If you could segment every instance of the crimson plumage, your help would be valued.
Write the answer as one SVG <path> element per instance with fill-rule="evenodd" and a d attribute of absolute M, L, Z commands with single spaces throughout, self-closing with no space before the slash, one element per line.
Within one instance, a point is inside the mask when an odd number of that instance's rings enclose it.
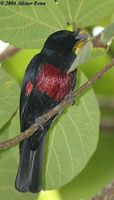
<path fill-rule="evenodd" d="M 42 66 L 42 70 L 39 73 L 37 77 L 37 82 L 36 86 L 39 91 L 43 93 L 43 92 L 47 94 L 48 96 L 57 101 L 59 101 L 65 97 L 69 92 L 71 88 L 72 83 L 73 75 L 72 73 L 69 74 L 61 71 L 61 70 L 54 66 L 50 64 L 44 64 L 46 65 Z"/>

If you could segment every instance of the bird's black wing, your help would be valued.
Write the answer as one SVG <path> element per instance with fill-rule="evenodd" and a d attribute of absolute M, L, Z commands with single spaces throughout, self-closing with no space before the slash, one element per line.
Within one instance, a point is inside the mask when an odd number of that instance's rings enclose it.
<path fill-rule="evenodd" d="M 37 192 L 41 190 L 41 166 L 42 156 L 43 150 L 44 136 L 51 123 L 52 119 L 44 126 L 44 128 L 37 131 L 28 139 L 23 140 L 25 141 L 20 142 L 19 149 L 20 147 L 20 161 L 17 175 L 15 185 L 16 183 L 16 187 L 19 191 L 26 192 L 28 191 Z M 31 61 L 27 68 L 23 82 L 22 87 L 20 99 L 20 121 L 21 131 L 24 131 L 32 125 L 35 121 L 36 117 L 42 116 L 41 115 L 45 112 L 49 110 L 49 109 L 57 104 L 57 102 L 51 101 L 53 100 L 46 95 L 46 94 L 38 92 L 39 91 L 35 88 L 36 74 L 38 73 L 39 67 L 43 61 L 42 55 L 38 54 Z M 33 84 L 33 88 L 29 96 L 26 95 L 26 86 L 28 81 L 29 81 Z"/>

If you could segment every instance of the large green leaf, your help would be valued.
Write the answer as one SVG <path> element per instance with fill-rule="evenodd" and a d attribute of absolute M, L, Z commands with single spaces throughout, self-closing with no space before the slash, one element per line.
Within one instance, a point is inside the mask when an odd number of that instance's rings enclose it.
<path fill-rule="evenodd" d="M 97 102 L 94 94 L 92 89 L 82 96 L 80 100 L 79 105 L 75 105 L 70 107 L 61 117 L 58 121 L 55 126 L 52 127 L 47 135 L 47 138 L 45 148 L 45 158 L 43 162 L 43 189 L 51 189 L 58 188 L 67 183 L 71 181 L 74 177 L 80 173 L 80 172 L 85 166 L 95 150 L 98 141 L 99 125 L 99 111 Z M 81 74 L 81 84 L 87 80 L 83 74 Z"/>
<path fill-rule="evenodd" d="M 56 31 L 62 29 L 66 29 L 67 22 L 74 23 L 79 27 L 83 27 L 95 24 L 98 24 L 99 20 L 104 18 L 113 12 L 114 4 L 113 0 L 106 1 L 108 0 L 101 1 L 91 0 L 71 0 L 73 1 L 65 0 L 59 0 L 57 5 L 54 0 L 46 0 L 46 4 L 41 6 L 42 5 L 34 5 L 35 0 L 34 0 L 33 5 L 29 6 L 23 6 L 19 5 L 13 6 L 9 5 L 0 6 L 0 28 L 1 26 L 0 34 L 0 38 L 15 45 L 15 46 L 27 48 L 41 48 L 47 36 Z M 18 5 L 18 0 L 17 3 Z"/>
<path fill-rule="evenodd" d="M 99 126 L 99 111 L 97 102 L 94 94 L 92 89 L 82 96 L 79 101 L 79 105 L 76 105 L 77 103 L 73 106 L 69 107 L 67 112 L 65 111 L 57 122 L 54 126 L 50 128 L 50 130 L 47 135 L 46 142 L 44 150 L 43 169 L 43 189 L 47 190 L 48 189 L 55 189 L 60 187 L 71 181 L 75 176 L 79 174 L 81 170 L 85 167 L 96 148 L 98 140 Z M 16 116 L 11 125 L 9 129 L 9 134 L 10 138 L 15 135 L 19 134 L 19 118 L 20 117 Z M 10 151 L 14 160 L 18 163 L 18 147 L 16 146 L 11 149 Z M 87 80 L 83 74 L 81 74 L 81 84 Z"/>
<path fill-rule="evenodd" d="M 99 193 L 105 186 L 110 184 L 114 178 L 114 160 L 113 156 L 114 152 L 114 138 L 113 131 L 111 135 L 108 131 L 105 135 L 102 131 L 100 138 L 100 141 L 96 151 L 92 158 L 89 162 L 88 164 L 81 174 L 80 174 L 71 182 L 67 185 L 60 189 L 60 195 L 62 200 L 70 200 L 68 199 L 77 200 L 87 200 Z"/>
<path fill-rule="evenodd" d="M 19 96 L 20 90 L 18 84 L 14 81 L 16 80 L 13 80 L 11 76 L 9 76 L 0 66 L 0 128 L 6 124 L 7 122 L 11 117 L 16 110 L 16 109 L 18 105 L 19 100 Z"/>

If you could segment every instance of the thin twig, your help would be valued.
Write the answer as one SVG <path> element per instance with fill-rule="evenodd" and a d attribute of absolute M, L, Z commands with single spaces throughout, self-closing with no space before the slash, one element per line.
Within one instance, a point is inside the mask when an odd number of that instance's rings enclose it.
<path fill-rule="evenodd" d="M 106 133 L 110 134 L 109 133 L 111 132 L 114 133 L 114 117 L 103 117 L 102 119 L 101 117 L 100 130 L 101 128 L 101 133 L 105 134 Z"/>
<path fill-rule="evenodd" d="M 10 47 L 8 47 L 4 52 L 0 54 L 0 62 L 13 55 L 21 49 L 14 47 L 12 47 L 8 48 Z"/>
<path fill-rule="evenodd" d="M 62 110 L 67 106 L 71 104 L 74 98 L 75 98 L 81 95 L 87 89 L 94 84 L 97 80 L 101 79 L 106 72 L 113 66 L 114 66 L 114 59 L 112 59 L 110 63 L 107 65 L 89 80 L 84 84 L 77 90 L 72 93 L 72 96 L 71 94 L 66 97 L 61 103 L 42 116 L 37 119 L 36 118 L 36 123 L 31 126 L 30 128 L 25 131 L 20 133 L 20 134 L 13 138 L 0 143 L 0 149 L 6 149 L 14 145 L 15 145 L 26 138 L 30 137 L 34 132 L 44 124 L 52 117 L 57 113 Z"/>
<path fill-rule="evenodd" d="M 98 47 L 107 49 L 108 45 L 102 41 L 101 35 L 102 37 L 102 32 L 92 38 L 92 43 L 94 48 L 98 48 Z"/>
<path fill-rule="evenodd" d="M 94 197 L 88 200 L 114 200 L 114 180 L 113 182 L 105 187 L 99 194 Z"/>
<path fill-rule="evenodd" d="M 114 96 L 108 96 L 110 97 L 99 95 L 101 96 L 97 96 L 98 102 L 99 102 L 99 106 L 104 109 L 106 109 L 114 111 Z"/>

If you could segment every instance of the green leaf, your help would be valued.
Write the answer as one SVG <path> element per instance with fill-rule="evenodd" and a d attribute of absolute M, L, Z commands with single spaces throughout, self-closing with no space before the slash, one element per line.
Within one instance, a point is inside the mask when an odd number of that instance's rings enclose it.
<path fill-rule="evenodd" d="M 94 152 L 96 148 L 98 140 L 99 124 L 99 111 L 97 102 L 94 94 L 92 89 L 82 96 L 78 105 L 73 106 L 68 108 L 68 112 L 65 112 L 54 126 L 52 127 L 47 135 L 45 147 L 44 151 L 43 168 L 43 187 L 46 191 L 46 189 L 53 189 L 58 188 L 66 184 L 71 181 L 74 177 L 78 175 L 86 165 Z M 14 188 L 14 181 L 16 173 L 18 160 L 19 160 L 18 146 L 16 146 L 7 151 L 8 155 L 8 159 L 6 154 L 5 154 L 7 161 L 10 157 L 10 162 L 15 164 L 12 175 L 11 175 L 9 169 L 10 179 L 11 179 L 9 183 L 13 189 Z M 19 132 L 19 118 L 17 114 L 12 121 L 8 131 L 6 131 L 10 138 L 18 134 Z M 87 80 L 83 74 L 81 74 L 81 84 Z M 8 164 L 4 163 L 4 173 L 5 174 L 7 170 L 7 165 Z M 2 136 L 6 135 L 4 130 Z M 5 184 L 4 180 L 1 185 Z M 6 189 L 8 187 L 6 184 Z M 14 194 L 16 189 L 14 189 Z M 8 167 L 10 168 L 10 164 Z M 8 178 L 8 171 L 7 176 Z M 12 163 L 11 166 L 12 169 Z"/>
<path fill-rule="evenodd" d="M 53 189 L 58 188 L 66 184 L 71 181 L 74 177 L 78 175 L 86 165 L 94 152 L 96 148 L 98 140 L 99 126 L 99 110 L 98 106 L 93 90 L 91 90 L 84 94 L 80 99 L 79 105 L 75 105 L 68 108 L 68 111 L 63 114 L 58 121 L 55 126 L 52 127 L 47 135 L 47 138 L 45 147 L 45 151 L 43 163 L 43 187 L 46 191 L 46 189 Z M 81 72 L 81 84 L 88 80 Z"/>
<path fill-rule="evenodd" d="M 87 26 L 87 27 L 91 25 L 98 24 L 100 20 L 101 20 L 112 13 L 113 13 L 113 8 L 112 8 L 114 5 L 114 1 L 112 0 L 107 1 L 105 0 L 102 2 L 103 1 L 89 0 L 71 0 L 73 1 L 67 0 L 60 0 L 60 2 L 58 5 L 61 9 L 62 10 L 63 8 L 63 12 L 65 16 L 65 19 L 67 19 L 67 21 L 76 23 L 76 26 L 79 27 L 83 27 Z"/>
<path fill-rule="evenodd" d="M 46 141 L 44 154 L 43 167 L 43 183 L 44 189 L 54 189 L 62 186 L 69 182 L 85 167 L 96 148 L 98 140 L 99 124 L 99 112 L 98 105 L 96 99 L 92 90 L 91 90 L 82 97 L 81 97 L 79 105 L 68 108 L 68 112 L 63 114 L 60 119 L 55 126 L 51 128 L 51 129 L 47 135 L 48 136 Z M 12 174 L 10 174 L 10 164 L 8 165 L 9 169 L 9 172 L 7 172 L 7 177 L 10 176 L 11 181 L 7 183 L 10 184 L 13 189 L 14 193 L 18 194 L 13 187 L 17 168 L 18 158 L 19 160 L 18 151 L 18 146 L 16 146 L 7 151 L 6 150 L 7 154 L 5 154 L 6 160 L 9 161 L 8 158 L 10 158 Z M 19 118 L 17 114 L 12 121 L 10 126 L 6 132 L 9 133 L 9 137 L 11 138 L 19 133 Z M 1 165 L 3 169 L 2 173 L 5 174 L 7 170 L 7 165 L 4 160 L 4 167 Z M 83 74 L 81 74 L 81 84 L 87 80 Z M 5 184 L 4 177 L 1 185 Z M 8 187 L 6 184 L 6 189 Z M 14 164 L 13 169 L 12 168 Z"/>
<path fill-rule="evenodd" d="M 2 200 L 14 200 L 12 199 L 19 200 L 32 200 L 36 200 L 38 195 L 37 194 L 27 193 L 22 193 L 18 192 L 15 188 L 15 179 L 18 166 L 18 160 L 17 162 L 18 156 L 18 144 L 17 146 L 10 148 L 12 149 L 4 150 L 5 151 L 1 150 L 0 153 L 0 194 L 2 198 Z M 1 139 L 1 135 L 3 136 L 7 134 L 7 136 L 8 138 L 14 136 L 14 135 L 19 133 L 19 120 L 18 113 L 13 119 L 12 121 L 7 124 L 4 129 L 0 131 L 0 141 Z M 3 140 L 3 137 L 2 138 Z"/>
<path fill-rule="evenodd" d="M 2 65 L 3 68 L 4 66 L 5 71 L 9 73 L 13 78 L 14 76 L 14 79 L 20 83 L 21 83 L 26 69 L 28 64 L 29 64 L 29 63 L 33 56 L 39 53 L 39 50 L 37 49 L 25 50 L 23 49 L 19 51 L 15 54 L 7 59 L 3 60 Z"/>
<path fill-rule="evenodd" d="M 71 72 L 75 70 L 78 66 L 86 62 L 96 58 L 104 55 L 105 54 L 105 50 L 101 48 L 94 48 L 93 49 L 92 44 L 89 40 L 89 43 L 88 41 L 86 45 L 85 43 L 85 45 L 82 49 L 79 54 L 74 61 L 69 70 L 69 72 Z"/>
<path fill-rule="evenodd" d="M 110 69 L 108 73 L 105 74 L 103 78 L 99 81 L 96 82 L 93 86 L 94 90 L 97 95 L 112 95 L 113 97 L 114 93 L 114 67 L 111 68 L 113 69 Z M 105 66 L 109 63 L 110 63 L 110 56 L 108 54 L 104 54 L 104 56 L 98 57 L 97 58 L 81 65 L 80 66 L 80 70 L 84 72 L 84 73 L 89 79 L 95 74 L 99 71 Z"/>
<path fill-rule="evenodd" d="M 59 0 L 57 5 L 54 0 L 47 0 L 45 6 L 41 5 L 23 6 L 19 5 L 13 6 L 3 5 L 5 6 L 0 6 L 0 28 L 1 26 L 0 34 L 0 38 L 5 41 L 9 42 L 16 46 L 23 48 L 41 48 L 46 38 L 52 33 L 58 30 L 62 29 L 66 29 L 67 25 L 67 22 L 74 23 L 79 27 L 83 27 L 96 24 L 101 20 L 106 17 L 113 12 L 114 2 L 113 0 L 96 1 L 97 0 L 71 0 L 73 1 L 65 0 Z M 33 2 L 34 5 L 35 0 Z M 18 5 L 18 0 L 17 3 Z"/>
<path fill-rule="evenodd" d="M 71 182 L 67 185 L 61 188 L 60 191 L 60 195 L 62 200 L 69 200 L 72 196 L 72 200 L 87 200 L 99 193 L 105 186 L 111 183 L 114 178 L 114 157 L 113 159 L 114 151 L 114 137 L 113 133 L 108 132 L 102 133 L 104 132 L 100 133 L 100 140 L 96 151 L 92 158 L 89 162 L 85 169 L 84 169 L 82 173 L 80 173 L 78 177 L 77 177 Z"/>
<path fill-rule="evenodd" d="M 18 108 L 19 98 L 20 90 L 18 84 L 14 81 L 16 80 L 13 80 L 11 76 L 9 76 L 0 66 L 0 129 L 5 125 L 12 116 L 16 110 L 17 106 Z"/>
<path fill-rule="evenodd" d="M 114 40 L 114 23 L 108 26 L 102 31 L 101 40 L 106 43 L 112 40 L 113 38 Z"/>

